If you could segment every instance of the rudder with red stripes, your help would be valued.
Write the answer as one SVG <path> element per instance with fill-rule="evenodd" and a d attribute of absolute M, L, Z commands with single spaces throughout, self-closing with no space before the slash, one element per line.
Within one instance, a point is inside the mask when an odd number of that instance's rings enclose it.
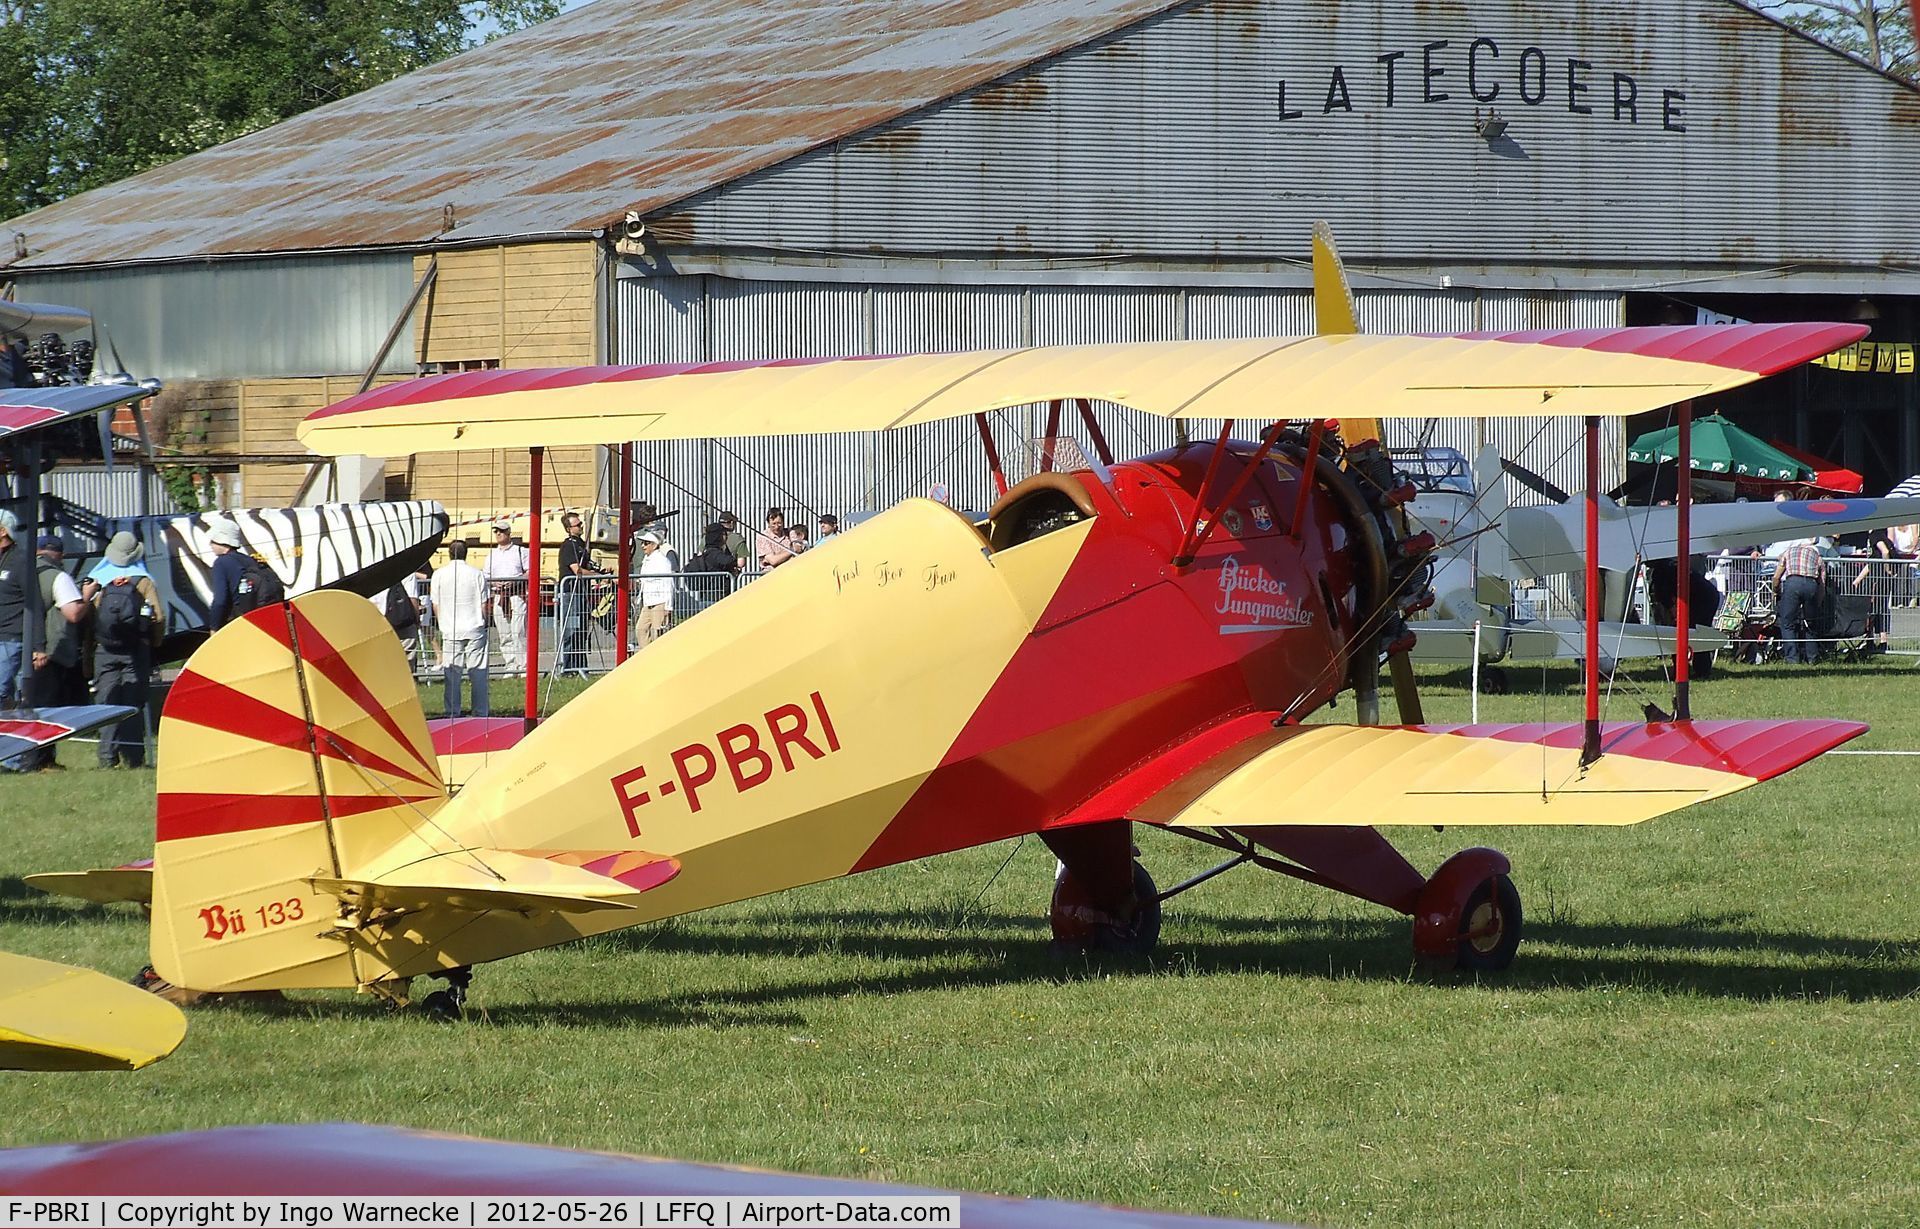
<path fill-rule="evenodd" d="M 207 991 L 353 985 L 377 978 L 380 971 L 354 967 L 364 957 L 344 939 L 340 899 L 313 888 L 312 879 L 351 879 L 371 860 L 430 825 L 447 796 L 405 655 L 384 618 L 363 596 L 325 590 L 253 611 L 217 632 L 189 661 L 169 695 L 160 722 L 151 958 L 157 973 L 174 984 Z"/>

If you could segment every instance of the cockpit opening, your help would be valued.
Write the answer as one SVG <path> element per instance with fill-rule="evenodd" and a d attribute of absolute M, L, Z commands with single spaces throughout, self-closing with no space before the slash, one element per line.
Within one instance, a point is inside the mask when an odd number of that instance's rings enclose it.
<path fill-rule="evenodd" d="M 1031 476 L 1013 487 L 997 501 L 989 515 L 988 538 L 993 551 L 1007 549 L 1094 517 L 1097 513 L 1080 480 L 1071 474 L 1042 473 Z"/>

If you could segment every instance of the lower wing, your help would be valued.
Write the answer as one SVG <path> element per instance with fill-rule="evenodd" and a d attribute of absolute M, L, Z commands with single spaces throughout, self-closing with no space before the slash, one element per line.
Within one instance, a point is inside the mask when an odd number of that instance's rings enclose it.
<path fill-rule="evenodd" d="M 82 705 L 15 710 L 0 712 L 0 761 L 30 750 L 49 746 L 68 737 L 89 732 L 135 715 L 139 710 L 131 707 L 111 705 Z"/>
<path fill-rule="evenodd" d="M 1611 724 L 1603 727 L 1602 756 L 1589 766 L 1579 764 L 1583 725 L 1539 723 L 1386 727 L 1327 725 L 1272 727 L 1270 713 L 1239 718 L 1240 733 L 1223 727 L 1143 768 L 1064 820 L 1072 824 L 1120 814 L 1139 821 L 1173 827 L 1512 824 L 1632 824 L 1732 793 L 1782 774 L 1867 731 L 1864 724 L 1833 720 L 1738 720 Z"/>
<path fill-rule="evenodd" d="M 186 1032 L 186 1019 L 177 1007 L 144 990 L 93 971 L 0 952 L 0 1070 L 55 1071 L 137 1069 L 165 1057 L 177 1047 Z"/>

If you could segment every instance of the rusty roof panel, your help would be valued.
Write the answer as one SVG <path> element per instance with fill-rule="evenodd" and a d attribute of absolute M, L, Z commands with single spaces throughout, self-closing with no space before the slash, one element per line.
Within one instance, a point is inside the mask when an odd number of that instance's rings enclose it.
<path fill-rule="evenodd" d="M 1176 6 L 1167 0 L 601 0 L 541 25 L 244 137 L 14 219 L 4 229 L 25 234 L 29 255 L 15 269 L 447 241 L 491 240 L 596 229 L 634 208 L 645 213 L 921 108 Z M 458 225 L 442 237 L 442 208 L 453 204 Z"/>

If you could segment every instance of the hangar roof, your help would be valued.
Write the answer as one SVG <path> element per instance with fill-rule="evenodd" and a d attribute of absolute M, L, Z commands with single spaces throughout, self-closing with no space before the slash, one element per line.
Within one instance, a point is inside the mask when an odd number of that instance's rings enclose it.
<path fill-rule="evenodd" d="M 0 265 L 20 269 L 540 236 L 590 231 L 616 222 L 626 209 L 650 211 L 953 96 L 1177 6 L 1169 0 L 681 0 L 600 0 L 558 18 L 260 131 L 8 221 L 4 231 L 25 234 L 28 255 Z"/>

